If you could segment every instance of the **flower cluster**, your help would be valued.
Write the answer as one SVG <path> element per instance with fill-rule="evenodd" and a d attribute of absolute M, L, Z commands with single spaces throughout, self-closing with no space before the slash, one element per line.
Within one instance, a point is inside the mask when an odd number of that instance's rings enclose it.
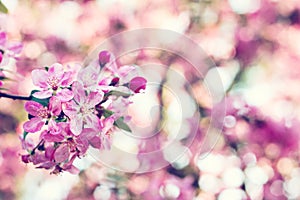
<path fill-rule="evenodd" d="M 7 65 L 9 63 L 9 59 L 12 58 L 14 59 L 17 58 L 18 54 L 20 54 L 23 46 L 22 43 L 17 42 L 11 43 L 13 42 L 8 42 L 6 32 L 1 32 L 0 30 L 0 88 L 3 84 L 2 80 L 5 80 L 6 78 L 5 74 L 2 72 L 5 71 L 2 67 Z"/>
<path fill-rule="evenodd" d="M 31 100 L 25 103 L 25 109 L 29 115 L 29 121 L 24 123 L 24 135 L 22 139 L 23 148 L 28 152 L 22 156 L 22 161 L 26 163 L 31 162 L 39 168 L 51 169 L 54 174 L 64 171 L 68 171 L 75 174 L 78 170 L 73 165 L 74 160 L 86 154 L 89 146 L 99 149 L 109 149 L 111 144 L 111 135 L 116 128 L 118 128 L 130 131 L 129 127 L 126 123 L 126 113 L 123 112 L 123 108 L 117 105 L 120 102 L 126 102 L 126 106 L 130 104 L 130 99 L 129 97 L 145 89 L 146 85 L 146 80 L 142 77 L 137 76 L 136 66 L 118 66 L 115 61 L 114 57 L 109 51 L 103 51 L 99 53 L 99 59 L 88 66 L 80 70 L 75 78 L 75 72 L 71 70 L 64 70 L 63 66 L 57 63 L 43 69 L 36 69 L 32 71 L 33 84 L 37 86 L 41 89 L 32 91 Z M 36 144 L 34 144 L 34 137 L 29 137 L 29 135 L 38 137 Z"/>

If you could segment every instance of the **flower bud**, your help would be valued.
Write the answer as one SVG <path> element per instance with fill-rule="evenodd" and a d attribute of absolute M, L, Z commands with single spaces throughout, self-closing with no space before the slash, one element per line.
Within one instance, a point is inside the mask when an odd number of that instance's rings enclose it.
<path fill-rule="evenodd" d="M 136 93 L 138 93 L 141 91 L 139 90 L 144 90 L 146 87 L 147 80 L 142 77 L 136 77 L 132 79 L 131 80 L 129 83 L 129 88 Z"/>
<path fill-rule="evenodd" d="M 29 163 L 30 161 L 30 155 L 21 155 L 21 158 L 24 163 Z"/>
<path fill-rule="evenodd" d="M 108 85 L 111 86 L 116 86 L 119 82 L 119 78 L 118 77 L 114 77 L 111 81 L 112 82 Z"/>
<path fill-rule="evenodd" d="M 101 68 L 104 67 L 108 62 L 109 64 L 109 62 L 111 58 L 111 53 L 107 51 L 101 51 L 98 56 L 98 58 L 99 64 Z"/>

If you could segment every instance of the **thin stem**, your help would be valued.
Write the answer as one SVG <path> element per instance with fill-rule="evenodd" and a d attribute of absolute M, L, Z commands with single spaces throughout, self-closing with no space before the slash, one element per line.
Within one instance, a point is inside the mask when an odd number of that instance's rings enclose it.
<path fill-rule="evenodd" d="M 26 97 L 28 96 L 21 96 L 8 94 L 0 92 L 0 98 L 3 97 L 3 98 L 7 98 L 15 100 L 31 100 L 31 96 Z"/>

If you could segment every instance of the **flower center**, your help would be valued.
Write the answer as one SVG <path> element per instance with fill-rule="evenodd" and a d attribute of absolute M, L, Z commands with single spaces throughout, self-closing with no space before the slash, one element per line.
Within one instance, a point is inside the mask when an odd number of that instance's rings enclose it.
<path fill-rule="evenodd" d="M 84 114 L 83 115 L 92 113 L 93 111 L 93 109 L 91 108 L 86 107 L 88 106 L 83 105 L 80 109 L 80 113 Z"/>
<path fill-rule="evenodd" d="M 47 80 L 48 85 L 52 87 L 51 88 L 54 90 L 57 90 L 58 89 L 58 85 L 59 79 L 58 81 L 57 77 L 49 77 Z"/>
<path fill-rule="evenodd" d="M 45 107 L 43 108 L 42 108 L 38 110 L 38 114 L 37 115 L 42 118 L 48 118 L 50 114 L 47 108 Z"/>

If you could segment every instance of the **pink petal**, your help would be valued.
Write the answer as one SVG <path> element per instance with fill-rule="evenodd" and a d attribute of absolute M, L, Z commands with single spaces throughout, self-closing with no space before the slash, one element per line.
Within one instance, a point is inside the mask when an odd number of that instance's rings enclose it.
<path fill-rule="evenodd" d="M 80 170 L 73 165 L 72 165 L 67 168 L 63 170 L 65 170 L 70 173 L 76 175 L 80 173 Z"/>
<path fill-rule="evenodd" d="M 73 83 L 72 86 L 72 90 L 74 94 L 74 100 L 80 105 L 82 105 L 84 102 L 86 98 L 85 92 L 83 86 L 80 82 L 77 81 Z"/>
<path fill-rule="evenodd" d="M 48 78 L 48 73 L 44 70 L 40 69 L 37 69 L 33 70 L 31 74 L 32 76 L 33 84 L 41 88 L 48 88 L 47 80 Z"/>
<path fill-rule="evenodd" d="M 63 77 L 64 73 L 64 69 L 62 65 L 58 63 L 54 63 L 56 64 L 51 65 L 48 71 L 49 76 L 51 76 L 55 77 L 59 80 L 61 81 Z"/>
<path fill-rule="evenodd" d="M 51 90 L 43 90 L 45 91 L 36 92 L 31 96 L 33 96 L 40 99 L 45 99 L 51 97 L 53 93 Z"/>
<path fill-rule="evenodd" d="M 83 121 L 82 116 L 78 116 L 78 115 L 76 116 L 70 120 L 70 129 L 73 134 L 77 136 L 81 134 L 83 127 Z"/>
<path fill-rule="evenodd" d="M 53 146 L 50 146 L 46 148 L 45 151 L 45 157 L 49 159 L 49 160 L 53 160 L 54 159 L 54 155 L 55 149 Z"/>
<path fill-rule="evenodd" d="M 90 143 L 92 147 L 99 149 L 101 148 L 101 140 L 98 136 L 94 136 L 93 138 L 89 140 L 89 144 Z"/>
<path fill-rule="evenodd" d="M 50 169 L 54 167 L 54 166 L 57 164 L 51 161 L 47 161 L 43 163 L 36 168 L 39 168 Z"/>
<path fill-rule="evenodd" d="M 62 102 L 66 102 L 71 100 L 74 96 L 74 93 L 70 90 L 65 88 L 63 89 L 58 92 L 57 91 L 56 97 L 60 99 Z"/>
<path fill-rule="evenodd" d="M 137 69 L 136 68 L 135 66 L 129 65 L 123 65 L 125 66 L 121 66 L 118 71 L 118 73 L 120 77 L 124 77 L 128 75 L 129 73 L 133 73 L 133 70 Z"/>
<path fill-rule="evenodd" d="M 76 141 L 77 145 L 77 149 L 80 151 L 80 155 L 84 155 L 88 149 L 89 145 L 88 140 L 80 135 Z"/>
<path fill-rule="evenodd" d="M 104 118 L 102 125 L 102 135 L 106 135 L 111 128 L 113 128 L 114 124 L 113 126 L 114 121 L 114 117 L 110 117 L 105 119 Z"/>
<path fill-rule="evenodd" d="M 34 165 L 35 165 L 42 163 L 47 162 L 47 159 L 44 154 L 41 153 L 36 151 L 36 152 L 32 157 L 32 161 Z"/>
<path fill-rule="evenodd" d="M 86 102 L 86 103 L 88 107 L 88 108 L 92 108 L 94 107 L 102 101 L 104 94 L 103 92 L 91 92 L 88 96 Z"/>
<path fill-rule="evenodd" d="M 49 107 L 50 113 L 51 111 L 53 115 L 57 116 L 61 113 L 62 109 L 62 107 L 60 99 L 58 99 L 58 98 L 54 96 L 50 98 L 49 105 Z"/>
<path fill-rule="evenodd" d="M 48 132 L 52 134 L 53 135 L 57 135 L 62 133 L 62 127 L 57 124 L 54 120 L 50 120 L 48 124 Z"/>
<path fill-rule="evenodd" d="M 8 48 L 9 51 L 13 52 L 13 54 L 20 54 L 22 50 L 23 46 L 22 43 L 12 43 L 14 44 L 10 44 Z"/>
<path fill-rule="evenodd" d="M 95 67 L 91 65 L 84 68 L 83 68 L 78 72 L 78 76 L 77 77 L 78 81 L 82 82 L 85 87 L 89 87 L 92 86 L 97 85 L 98 80 L 99 78 L 100 68 L 95 68 Z"/>
<path fill-rule="evenodd" d="M 63 104 L 63 112 L 71 119 L 75 117 L 78 113 L 79 112 L 79 108 L 77 104 L 73 101 L 69 101 L 71 102 L 67 102 Z"/>
<path fill-rule="evenodd" d="M 146 87 L 147 80 L 145 78 L 141 77 L 136 77 L 132 79 L 129 83 L 129 88 L 136 93 L 138 93 L 141 91 L 139 90 L 144 90 Z"/>
<path fill-rule="evenodd" d="M 69 147 L 67 145 L 63 145 L 63 144 L 59 146 L 56 150 L 54 154 L 54 158 L 56 163 L 60 163 L 65 161 L 69 158 L 70 154 Z"/>
<path fill-rule="evenodd" d="M 3 59 L 3 55 L 1 51 L 0 53 L 0 63 L 1 63 Z M 3 74 L 1 71 L 0 73 Z"/>
<path fill-rule="evenodd" d="M 44 134 L 41 134 L 41 138 L 45 140 L 47 142 L 60 142 L 64 140 L 65 139 L 63 135 L 59 134 L 53 134 L 45 132 Z"/>
<path fill-rule="evenodd" d="M 37 116 L 38 115 L 38 111 L 44 107 L 41 104 L 34 101 L 28 101 L 27 103 L 26 101 L 24 108 L 25 106 L 25 109 L 29 114 L 33 116 Z"/>
<path fill-rule="evenodd" d="M 67 72 L 65 72 L 62 79 L 61 84 L 63 87 L 66 87 L 71 85 L 73 81 L 73 72 L 69 71 Z"/>
<path fill-rule="evenodd" d="M 42 118 L 36 117 L 33 118 L 28 121 L 24 123 L 23 127 L 26 132 L 28 132 L 33 133 L 38 131 L 41 130 L 42 126 L 43 128 L 44 122 L 43 123 Z"/>
<path fill-rule="evenodd" d="M 7 37 L 5 32 L 0 32 L 0 44 L 1 46 L 5 46 L 6 40 L 7 42 Z"/>
<path fill-rule="evenodd" d="M 84 128 L 81 133 L 80 136 L 80 138 L 88 139 L 88 140 L 92 138 L 97 135 L 97 131 L 96 133 L 95 129 L 91 128 Z"/>
<path fill-rule="evenodd" d="M 96 129 L 96 130 L 100 128 L 100 124 L 99 119 L 96 115 L 92 114 L 91 114 L 84 116 L 84 120 L 86 124 L 86 127 Z"/>

